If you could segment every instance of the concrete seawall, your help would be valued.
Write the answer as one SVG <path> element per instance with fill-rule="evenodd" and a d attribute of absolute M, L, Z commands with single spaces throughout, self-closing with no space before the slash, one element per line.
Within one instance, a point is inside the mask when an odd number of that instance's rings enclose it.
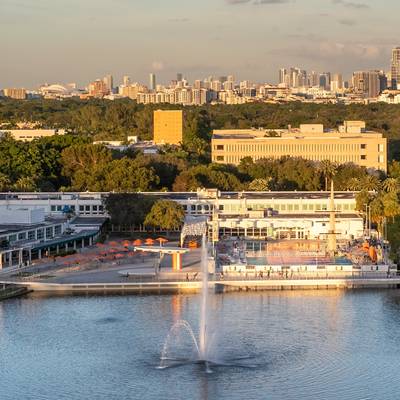
<path fill-rule="evenodd" d="M 358 279 L 300 279 L 292 280 L 288 279 L 276 280 L 227 280 L 213 281 L 209 282 L 210 287 L 219 293 L 238 291 L 286 290 L 301 290 L 336 289 L 395 288 L 400 288 L 400 278 L 385 279 L 381 278 L 371 279 Z M 183 293 L 194 293 L 201 290 L 202 283 L 199 281 L 154 281 L 150 282 L 99 283 L 85 283 L 63 284 L 39 282 L 4 282 L 27 288 L 32 291 L 36 292 L 60 294 L 81 293 L 111 293 L 132 294 L 136 293 L 140 294 Z"/>

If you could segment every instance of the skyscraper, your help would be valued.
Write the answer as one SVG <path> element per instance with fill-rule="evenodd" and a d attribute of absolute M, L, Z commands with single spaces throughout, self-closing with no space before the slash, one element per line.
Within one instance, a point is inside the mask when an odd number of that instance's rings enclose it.
<path fill-rule="evenodd" d="M 392 50 L 391 71 L 391 86 L 393 89 L 397 89 L 400 84 L 400 47 L 397 47 Z"/>
<path fill-rule="evenodd" d="M 353 73 L 353 87 L 356 94 L 363 95 L 369 98 L 374 98 L 379 96 L 380 90 L 380 82 L 379 75 L 380 75 L 379 71 L 358 71 Z"/>
<path fill-rule="evenodd" d="M 149 89 L 151 90 L 155 90 L 156 88 L 156 77 L 154 73 L 150 73 L 149 78 Z"/>
<path fill-rule="evenodd" d="M 332 75 L 332 79 L 330 83 L 330 90 L 334 92 L 338 92 L 337 91 L 342 89 L 343 87 L 343 79 L 341 74 L 337 73 L 336 73 Z"/>
<path fill-rule="evenodd" d="M 281 68 L 279 71 L 279 84 L 286 84 L 287 82 L 287 72 L 286 68 Z"/>
<path fill-rule="evenodd" d="M 110 75 L 106 75 L 103 79 L 103 81 L 109 93 L 112 93 L 113 89 L 113 79 L 112 75 L 108 74 Z"/>
<path fill-rule="evenodd" d="M 183 74 L 181 73 L 177 73 L 177 80 L 178 82 L 182 81 L 183 77 Z"/>
<path fill-rule="evenodd" d="M 129 86 L 131 82 L 130 77 L 128 76 L 123 76 L 123 85 L 125 86 Z"/>

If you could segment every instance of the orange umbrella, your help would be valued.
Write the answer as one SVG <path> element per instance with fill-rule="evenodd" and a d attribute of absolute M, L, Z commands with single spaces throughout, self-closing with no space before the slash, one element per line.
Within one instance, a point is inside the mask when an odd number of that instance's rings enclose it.
<path fill-rule="evenodd" d="M 150 238 L 148 238 L 147 240 L 146 238 L 145 244 L 148 245 L 153 245 L 155 242 L 156 241 Z"/>
<path fill-rule="evenodd" d="M 132 244 L 135 246 L 139 246 L 142 245 L 142 241 L 139 239 L 135 239 L 137 240 L 134 240 Z"/>
<path fill-rule="evenodd" d="M 164 243 L 168 242 L 168 240 L 164 238 L 160 237 L 155 240 L 158 241 L 160 244 L 161 247 Z"/>
<path fill-rule="evenodd" d="M 124 242 L 123 240 L 123 245 L 124 247 L 128 247 L 130 245 L 130 241 L 126 240 Z"/>

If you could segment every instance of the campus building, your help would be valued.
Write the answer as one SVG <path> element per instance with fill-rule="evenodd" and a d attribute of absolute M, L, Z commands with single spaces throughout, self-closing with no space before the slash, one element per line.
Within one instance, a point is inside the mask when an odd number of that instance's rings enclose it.
<path fill-rule="evenodd" d="M 274 129 L 214 130 L 212 138 L 212 161 L 216 163 L 238 165 L 243 158 L 250 157 L 255 161 L 263 158 L 300 157 L 315 161 L 329 160 L 337 164 L 351 163 L 368 168 L 387 171 L 387 139 L 380 133 L 367 131 L 364 121 L 346 121 L 336 130 L 326 129 L 320 124 L 302 124 L 300 128 Z"/>
<path fill-rule="evenodd" d="M 7 97 L 14 99 L 21 100 L 23 100 L 27 98 L 27 93 L 25 89 L 23 88 L 7 88 L 3 90 L 4 92 L 4 96 Z"/>
<path fill-rule="evenodd" d="M 64 135 L 66 130 L 60 129 L 8 129 L 6 130 L 0 130 L 0 138 L 3 134 L 8 133 L 16 140 L 29 142 L 35 139 L 46 137 L 50 137 L 56 135 Z"/>
<path fill-rule="evenodd" d="M 155 110 L 154 113 L 154 134 L 153 138 L 155 144 L 166 144 L 177 145 L 182 143 L 183 137 L 183 112 L 180 110 Z"/>

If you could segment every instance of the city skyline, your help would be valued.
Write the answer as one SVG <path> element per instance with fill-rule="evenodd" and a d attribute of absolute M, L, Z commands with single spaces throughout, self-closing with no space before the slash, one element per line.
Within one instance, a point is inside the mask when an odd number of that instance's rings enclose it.
<path fill-rule="evenodd" d="M 379 7 L 370 0 L 278 1 L 258 0 L 206 0 L 200 4 L 178 0 L 162 3 L 154 0 L 146 2 L 119 0 L 88 0 L 83 4 L 77 0 L 53 2 L 46 0 L 4 0 L 0 5 L 0 33 L 7 38 L 2 47 L 3 62 L 0 66 L 0 86 L 36 87 L 45 82 L 75 82 L 82 86 L 97 76 L 104 76 L 111 73 L 119 82 L 123 75 L 130 75 L 134 81 L 147 82 L 149 73 L 154 71 L 159 82 L 167 82 L 180 71 L 190 80 L 200 76 L 234 74 L 238 80 L 247 79 L 258 82 L 277 82 L 276 72 L 281 66 L 300 65 L 309 70 L 340 72 L 349 77 L 354 70 L 389 69 L 391 49 L 398 44 L 396 39 L 400 30 L 395 19 L 400 6 L 395 0 L 386 0 L 386 7 Z"/>

